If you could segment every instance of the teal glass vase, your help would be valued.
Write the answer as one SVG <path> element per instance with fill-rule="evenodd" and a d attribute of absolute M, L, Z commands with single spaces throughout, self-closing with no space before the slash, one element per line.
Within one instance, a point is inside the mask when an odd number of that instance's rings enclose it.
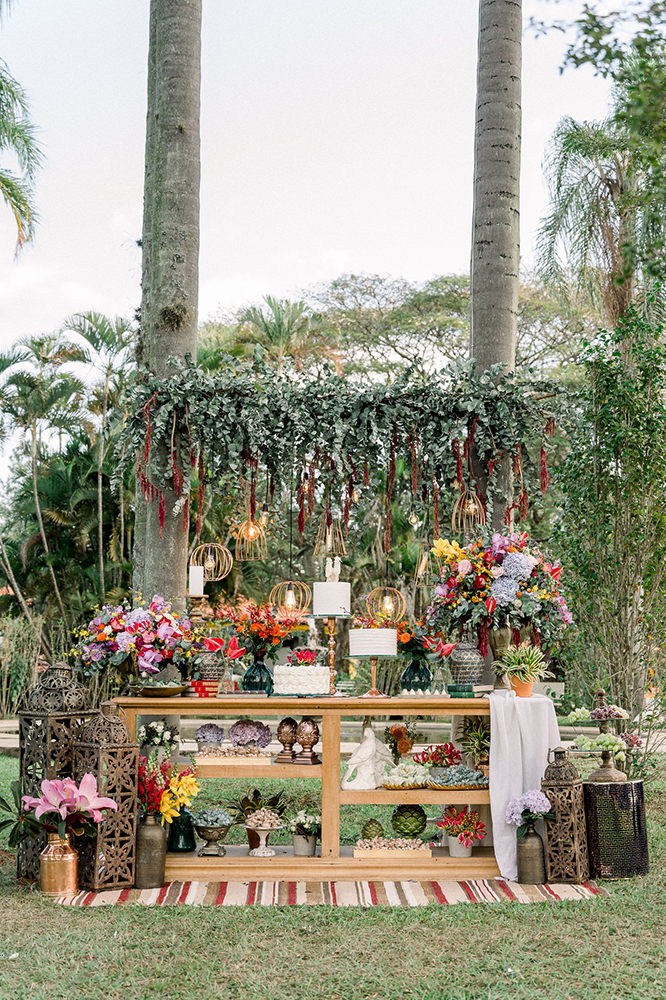
<path fill-rule="evenodd" d="M 273 679 L 270 671 L 262 660 L 257 657 L 242 677 L 242 690 L 255 693 L 265 692 L 269 697 L 273 692 Z"/>
<path fill-rule="evenodd" d="M 195 851 L 196 847 L 196 840 L 193 826 L 192 815 L 187 809 L 182 808 L 179 815 L 173 818 L 169 831 L 167 842 L 167 852 L 190 853 Z"/>
<path fill-rule="evenodd" d="M 427 661 L 422 658 L 415 658 L 410 661 L 400 677 L 400 689 L 401 693 L 416 694 L 423 694 L 431 691 L 433 676 Z"/>

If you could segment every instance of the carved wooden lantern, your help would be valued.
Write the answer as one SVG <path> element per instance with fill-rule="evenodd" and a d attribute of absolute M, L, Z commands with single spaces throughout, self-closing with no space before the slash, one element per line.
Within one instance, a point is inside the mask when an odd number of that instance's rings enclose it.
<path fill-rule="evenodd" d="M 80 727 L 97 713 L 88 709 L 89 699 L 87 690 L 74 679 L 71 667 L 65 663 L 56 663 L 43 673 L 37 685 L 29 694 L 27 708 L 19 712 L 20 795 L 41 796 L 41 784 L 44 779 L 60 779 L 73 776 L 74 739 Z M 17 856 L 17 877 L 27 879 L 39 879 L 40 854 L 46 843 L 46 833 L 37 838 L 28 838 L 19 845 Z"/>
<path fill-rule="evenodd" d="M 561 747 L 553 751 L 554 761 L 548 765 L 541 783 L 542 792 L 549 798 L 554 819 L 545 819 L 545 849 L 548 883 L 570 882 L 577 883 L 585 882 L 589 877 L 589 865 L 583 783 L 574 764 L 570 761 L 568 751 Z"/>
<path fill-rule="evenodd" d="M 92 838 L 79 838 L 76 845 L 79 852 L 79 886 L 95 891 L 133 887 L 135 879 L 136 828 L 138 771 L 138 743 L 131 740 L 129 730 L 113 702 L 105 702 L 101 707 L 101 712 L 82 728 L 75 742 L 74 751 L 75 776 L 78 782 L 87 772 L 96 776 L 99 796 L 112 798 L 118 805 L 117 811 L 107 811 L 103 822 L 97 825 L 97 835 Z"/>

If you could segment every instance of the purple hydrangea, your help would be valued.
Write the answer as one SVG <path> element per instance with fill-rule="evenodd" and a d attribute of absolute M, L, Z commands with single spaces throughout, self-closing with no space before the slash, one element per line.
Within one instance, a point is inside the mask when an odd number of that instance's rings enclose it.
<path fill-rule="evenodd" d="M 523 812 L 527 812 L 533 815 L 539 815 L 549 812 L 551 808 L 551 804 L 547 796 L 537 789 L 532 789 L 512 799 L 507 807 L 505 817 L 507 823 L 519 826 L 523 823 Z"/>
<path fill-rule="evenodd" d="M 245 745 L 255 742 L 258 747 L 266 747 L 271 741 L 272 737 L 270 728 L 266 725 L 260 722 L 247 719 L 240 719 L 229 729 L 228 736 L 234 746 Z"/>
<path fill-rule="evenodd" d="M 217 744 L 221 744 L 224 739 L 224 729 L 218 725 L 213 723 L 206 723 L 199 727 L 195 732 L 195 740 L 198 742 L 207 742 Z"/>
<path fill-rule="evenodd" d="M 498 605 L 506 605 L 510 604 L 515 600 L 519 588 L 519 584 L 518 580 L 505 576 L 501 576 L 491 586 L 490 590 Z"/>
<path fill-rule="evenodd" d="M 506 555 L 502 563 L 502 567 L 505 576 L 518 580 L 528 579 L 531 575 L 534 565 L 534 563 L 531 558 L 520 552 L 513 552 Z"/>

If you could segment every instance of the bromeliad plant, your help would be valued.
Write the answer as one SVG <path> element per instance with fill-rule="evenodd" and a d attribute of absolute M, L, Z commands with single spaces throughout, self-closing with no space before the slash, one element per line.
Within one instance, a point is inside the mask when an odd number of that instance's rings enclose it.
<path fill-rule="evenodd" d="M 421 753 L 413 756 L 414 762 L 425 766 L 448 767 L 461 762 L 461 754 L 451 742 L 443 745 L 429 746 Z"/>
<path fill-rule="evenodd" d="M 551 804 L 547 796 L 537 789 L 532 789 L 512 799 L 507 807 L 505 817 L 507 823 L 517 826 L 516 834 L 518 839 L 534 829 L 534 824 L 540 819 L 546 818 L 551 819 L 555 818 L 551 811 Z"/>
<path fill-rule="evenodd" d="M 473 846 L 475 840 L 482 840 L 486 835 L 486 829 L 484 824 L 479 820 L 477 811 L 462 809 L 458 814 L 453 806 L 448 806 L 442 818 L 435 825 L 444 830 L 447 836 L 456 838 L 466 847 Z"/>
<path fill-rule="evenodd" d="M 490 722 L 481 717 L 466 716 L 456 733 L 455 738 L 463 751 L 474 759 L 475 764 L 488 758 L 490 747 Z"/>
<path fill-rule="evenodd" d="M 533 645 L 529 641 L 525 641 L 516 646 L 512 645 L 501 651 L 501 660 L 495 668 L 496 672 L 510 679 L 515 678 L 524 683 L 537 682 L 552 676 L 545 665 L 544 655 L 541 649 Z"/>
<path fill-rule="evenodd" d="M 38 797 L 26 795 L 20 797 L 20 784 L 17 780 L 11 786 L 14 808 L 4 798 L 0 796 L 0 808 L 11 817 L 0 821 L 0 831 L 10 827 L 9 847 L 15 846 L 28 836 L 36 837 L 42 832 L 57 833 L 63 840 L 69 832 L 77 836 L 95 836 L 97 824 L 104 820 L 104 810 L 117 810 L 117 803 L 111 798 L 98 796 L 97 782 L 94 774 L 88 773 L 83 776 L 79 785 L 71 778 L 59 779 L 45 779 L 41 784 L 42 795 Z"/>
<path fill-rule="evenodd" d="M 200 784 L 195 777 L 195 770 L 192 766 L 179 773 L 174 765 L 168 762 L 158 762 L 156 750 L 147 757 L 140 757 L 138 768 L 138 795 L 139 803 L 146 815 L 159 816 L 161 824 L 170 823 L 179 815 L 181 808 L 188 808 L 200 790 Z"/>

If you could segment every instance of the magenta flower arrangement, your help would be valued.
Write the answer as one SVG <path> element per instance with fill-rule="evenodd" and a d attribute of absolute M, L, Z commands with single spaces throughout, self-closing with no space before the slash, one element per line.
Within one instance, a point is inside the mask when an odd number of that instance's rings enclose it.
<path fill-rule="evenodd" d="M 45 779 L 41 784 L 41 797 L 24 795 L 19 799 L 20 790 L 19 781 L 13 782 L 11 786 L 14 802 L 13 809 L 5 798 L 0 797 L 0 809 L 12 817 L 0 821 L 0 830 L 10 827 L 9 846 L 15 846 L 28 836 L 37 837 L 42 831 L 57 833 L 64 839 L 67 834 L 94 836 L 96 825 L 103 821 L 105 810 L 117 810 L 117 804 L 112 798 L 98 796 L 97 780 L 93 774 L 87 772 L 78 785 L 72 778 L 56 779 Z"/>
<path fill-rule="evenodd" d="M 172 610 L 170 602 L 155 594 L 148 606 L 132 608 L 127 604 L 105 605 L 89 623 L 76 634 L 80 644 L 70 651 L 80 660 L 84 675 L 88 676 L 108 666 L 120 666 L 130 658 L 136 665 L 134 669 L 144 678 L 157 673 L 171 662 L 177 665 L 184 677 L 190 676 L 204 647 L 204 640 L 192 630 L 191 623 L 187 617 Z"/>

